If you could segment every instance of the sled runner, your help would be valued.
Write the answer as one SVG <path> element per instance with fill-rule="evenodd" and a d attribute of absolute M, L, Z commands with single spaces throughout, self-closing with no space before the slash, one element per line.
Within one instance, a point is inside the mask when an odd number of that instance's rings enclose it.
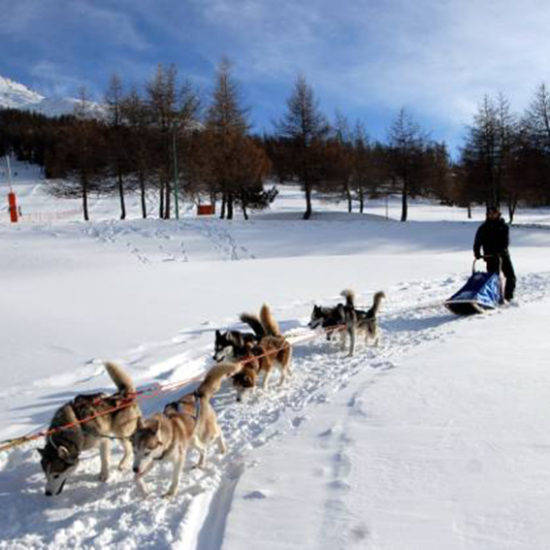
<path fill-rule="evenodd" d="M 475 270 L 476 260 L 474 260 L 472 274 L 464 286 L 443 304 L 452 312 L 458 315 L 467 315 L 482 312 L 496 308 L 502 301 L 502 287 L 499 273 L 489 273 Z"/>

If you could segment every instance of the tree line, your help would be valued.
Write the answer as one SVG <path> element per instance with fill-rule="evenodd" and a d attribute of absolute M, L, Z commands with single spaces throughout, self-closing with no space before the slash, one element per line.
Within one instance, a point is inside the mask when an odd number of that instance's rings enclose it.
<path fill-rule="evenodd" d="M 312 216 L 312 195 L 314 191 L 329 199 L 345 200 L 349 211 L 363 211 L 368 198 L 397 193 L 402 197 L 401 220 L 406 222 L 410 197 L 425 196 L 468 208 L 476 204 L 506 205 L 511 221 L 518 204 L 550 204 L 550 95 L 545 85 L 541 85 L 523 116 L 514 115 L 505 96 L 485 97 L 467 133 L 459 158 L 452 162 L 444 142 L 435 141 L 401 108 L 388 130 L 386 142 L 370 140 L 364 121 L 351 122 L 340 112 L 330 121 L 321 110 L 312 88 L 303 76 L 297 76 L 283 112 L 270 135 L 252 135 L 248 109 L 244 105 L 230 63 L 225 59 L 218 65 L 212 95 L 205 101 L 189 80 L 179 78 L 175 66 L 159 66 L 144 87 L 125 89 L 119 75 L 112 76 L 104 97 L 105 117 L 90 118 L 86 91 L 82 88 L 74 114 L 55 118 L 10 109 L 0 110 L 0 155 L 11 151 L 20 159 L 42 165 L 51 191 L 57 197 L 81 197 L 84 220 L 89 220 L 88 200 L 90 193 L 118 196 L 121 220 L 127 216 L 126 199 L 128 192 L 140 194 L 141 216 L 150 217 L 148 197 L 155 195 L 159 218 L 179 217 L 179 200 L 205 201 L 219 206 L 220 218 L 232 219 L 239 208 L 247 219 L 249 210 L 266 207 L 276 194 L 276 189 L 264 190 L 266 179 L 301 184 L 305 199 L 304 219 Z"/>

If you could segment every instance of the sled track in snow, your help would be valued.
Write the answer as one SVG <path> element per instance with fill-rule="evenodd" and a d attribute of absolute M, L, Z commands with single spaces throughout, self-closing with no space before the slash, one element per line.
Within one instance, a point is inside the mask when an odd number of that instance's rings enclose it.
<path fill-rule="evenodd" d="M 400 357 L 424 343 L 443 339 L 452 333 L 459 323 L 490 322 L 490 316 L 513 313 L 511 308 L 469 318 L 457 318 L 446 311 L 439 303 L 461 284 L 462 277 L 450 277 L 441 281 L 404 283 L 391 289 L 390 299 L 381 311 L 382 344 L 376 348 L 357 347 L 356 355 L 350 359 L 335 343 L 326 342 L 321 335 L 316 341 L 295 345 L 293 364 L 294 374 L 283 388 L 277 388 L 277 376 L 272 377 L 269 391 L 246 396 L 244 403 L 236 403 L 234 391 L 225 384 L 214 402 L 229 451 L 223 458 L 211 451 L 206 469 L 189 471 L 189 463 L 197 459 L 193 452 L 182 479 L 178 496 L 168 503 L 160 498 L 169 481 L 171 465 L 160 465 L 149 474 L 148 479 L 152 495 L 143 501 L 137 495 L 131 473 L 114 471 L 108 484 L 101 484 L 96 481 L 99 459 L 95 453 L 85 457 L 76 473 L 68 482 L 64 492 L 53 500 L 43 497 L 44 484 L 34 449 L 28 447 L 17 449 L 0 456 L 0 511 L 3 521 L 0 549 L 75 547 L 93 548 L 111 545 L 126 549 L 137 548 L 169 548 L 173 546 L 211 550 L 219 548 L 235 489 L 242 472 L 254 465 L 254 450 L 298 429 L 308 418 L 308 410 L 329 401 L 334 393 L 354 382 L 364 385 L 375 385 L 378 377 L 390 375 L 392 369 L 398 367 Z M 519 278 L 518 293 L 524 303 L 540 300 L 550 292 L 550 273 L 529 274 Z M 310 304 L 300 306 L 301 316 L 309 312 Z M 113 464 L 121 455 L 117 446 L 113 458 Z"/>

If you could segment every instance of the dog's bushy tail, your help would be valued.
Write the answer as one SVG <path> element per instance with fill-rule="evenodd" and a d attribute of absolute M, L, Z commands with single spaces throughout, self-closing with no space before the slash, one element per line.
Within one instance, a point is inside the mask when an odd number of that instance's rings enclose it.
<path fill-rule="evenodd" d="M 353 308 L 355 303 L 355 294 L 353 290 L 349 289 L 343 289 L 345 290 L 341 291 L 340 295 L 346 299 L 346 306 L 349 307 Z"/>
<path fill-rule="evenodd" d="M 200 434 L 204 432 L 206 419 L 209 417 L 208 411 L 212 409 L 210 401 L 211 397 L 220 389 L 223 379 L 239 372 L 242 368 L 241 363 L 223 363 L 213 367 L 207 374 L 204 380 L 195 392 L 196 397 L 200 403 L 198 416 L 195 429 L 196 433 Z"/>
<path fill-rule="evenodd" d="M 200 437 L 205 432 L 206 424 L 206 420 L 210 415 L 209 413 L 212 408 L 209 398 L 204 395 L 200 397 L 197 397 L 199 400 L 198 418 L 197 416 L 194 432 L 196 434 Z"/>
<path fill-rule="evenodd" d="M 263 304 L 260 311 L 260 315 L 261 323 L 267 335 L 276 336 L 281 336 L 280 328 L 277 322 L 273 316 L 269 307 L 267 304 Z"/>
<path fill-rule="evenodd" d="M 382 300 L 386 297 L 384 292 L 383 291 L 379 291 L 374 294 L 373 300 L 373 304 L 371 308 L 371 311 L 374 317 L 376 316 L 379 310 Z"/>
<path fill-rule="evenodd" d="M 134 384 L 132 380 L 128 374 L 121 366 L 111 362 L 106 362 L 105 367 L 110 377 L 116 386 L 119 391 L 123 393 L 135 393 L 136 389 Z"/>
<path fill-rule="evenodd" d="M 265 331 L 261 321 L 257 315 L 246 313 L 240 314 L 240 320 L 244 323 L 251 327 L 257 337 L 261 338 L 265 335 Z"/>
<path fill-rule="evenodd" d="M 242 364 L 238 363 L 221 363 L 210 369 L 205 378 L 194 394 L 202 400 L 204 398 L 208 400 L 220 389 L 223 379 L 239 372 L 242 368 Z"/>

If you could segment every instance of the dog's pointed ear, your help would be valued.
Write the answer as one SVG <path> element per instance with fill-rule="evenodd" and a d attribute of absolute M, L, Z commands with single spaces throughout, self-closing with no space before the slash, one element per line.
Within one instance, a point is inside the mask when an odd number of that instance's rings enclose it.
<path fill-rule="evenodd" d="M 40 455 L 42 457 L 44 456 L 45 450 L 44 448 L 37 448 L 36 450 Z"/>
<path fill-rule="evenodd" d="M 141 416 L 138 418 L 137 425 L 137 430 L 143 430 L 145 427 L 145 425 L 142 417 Z"/>
<path fill-rule="evenodd" d="M 151 422 L 148 428 L 150 429 L 152 433 L 157 434 L 160 428 L 160 421 L 157 419 L 149 421 Z"/>
<path fill-rule="evenodd" d="M 60 445 L 57 449 L 59 458 L 60 458 L 65 461 L 68 461 L 70 457 L 70 453 L 66 446 Z"/>
<path fill-rule="evenodd" d="M 215 334 L 216 338 L 219 338 L 221 335 L 221 333 L 219 329 L 216 329 Z"/>

